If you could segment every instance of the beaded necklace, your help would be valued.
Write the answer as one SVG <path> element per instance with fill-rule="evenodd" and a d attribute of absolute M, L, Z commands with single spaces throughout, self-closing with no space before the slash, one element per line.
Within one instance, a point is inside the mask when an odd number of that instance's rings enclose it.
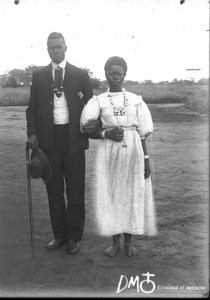
<path fill-rule="evenodd" d="M 112 95 L 110 94 L 108 94 L 108 97 L 111 104 L 113 108 L 113 115 L 116 116 L 124 116 L 126 112 L 126 108 L 128 105 L 128 99 L 126 97 L 125 93 L 125 89 L 122 89 L 123 95 L 123 100 L 124 98 L 123 105 L 121 106 L 116 107 L 112 101 Z"/>

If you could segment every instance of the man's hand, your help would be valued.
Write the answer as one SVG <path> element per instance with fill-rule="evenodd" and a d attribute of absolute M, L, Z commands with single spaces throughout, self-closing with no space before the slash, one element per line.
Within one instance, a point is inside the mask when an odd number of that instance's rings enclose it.
<path fill-rule="evenodd" d="M 112 140 L 117 142 L 121 142 L 122 141 L 124 136 L 123 137 L 123 132 L 124 132 L 122 128 L 118 127 L 116 127 L 111 130 L 105 132 L 105 137 Z"/>
<path fill-rule="evenodd" d="M 89 120 L 87 124 L 86 122 L 86 124 L 82 126 L 82 131 L 86 133 L 91 135 L 92 134 L 96 133 L 99 129 L 101 126 L 101 120 L 99 119 L 95 120 Z"/>
<path fill-rule="evenodd" d="M 145 159 L 145 172 L 144 170 L 145 179 L 147 179 L 150 175 L 151 170 L 150 167 L 149 163 L 149 159 Z"/>
<path fill-rule="evenodd" d="M 29 147 L 33 150 L 37 148 L 38 146 L 38 139 L 36 135 L 32 135 L 28 137 L 28 141 Z"/>

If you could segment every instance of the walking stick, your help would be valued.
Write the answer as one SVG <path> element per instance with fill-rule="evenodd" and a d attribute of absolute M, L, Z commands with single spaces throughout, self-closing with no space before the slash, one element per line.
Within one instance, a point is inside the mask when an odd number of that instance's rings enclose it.
<path fill-rule="evenodd" d="M 29 151 L 29 145 L 27 141 L 26 144 L 26 162 L 27 176 L 28 194 L 29 212 L 30 228 L 31 246 L 31 256 L 33 257 L 35 255 L 34 248 L 34 235 L 33 220 L 32 203 L 31 186 L 30 168 Z"/>

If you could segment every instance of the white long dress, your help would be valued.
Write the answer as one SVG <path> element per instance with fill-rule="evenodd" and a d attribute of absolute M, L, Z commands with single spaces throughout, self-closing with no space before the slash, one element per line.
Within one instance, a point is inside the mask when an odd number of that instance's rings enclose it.
<path fill-rule="evenodd" d="M 153 130 L 153 124 L 150 112 L 142 97 L 126 91 L 114 93 L 108 91 L 100 95 L 89 100 L 82 112 L 80 121 L 81 125 L 86 123 L 92 119 L 97 119 L 100 115 L 102 123 L 103 129 L 109 130 L 118 125 L 124 129 L 124 142 L 116 142 L 109 139 L 100 139 L 95 160 L 94 200 L 94 213 L 98 234 L 105 236 L 110 236 L 123 233 L 129 233 L 133 235 L 141 234 L 152 235 L 156 235 L 156 225 L 155 210 L 151 177 L 144 179 L 144 156 L 141 139 L 150 134 Z M 126 102 L 125 112 L 125 116 L 115 116 L 113 113 L 113 105 L 116 107 L 122 106 Z"/>

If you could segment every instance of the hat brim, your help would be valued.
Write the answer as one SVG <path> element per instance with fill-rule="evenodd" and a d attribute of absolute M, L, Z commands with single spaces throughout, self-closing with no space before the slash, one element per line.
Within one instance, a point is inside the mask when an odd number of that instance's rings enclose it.
<path fill-rule="evenodd" d="M 44 170 L 44 174 L 43 177 L 42 177 L 46 184 L 50 183 L 52 181 L 53 177 L 53 173 L 51 165 L 48 159 L 43 151 L 38 147 L 36 149 L 32 151 L 31 156 L 31 160 L 35 155 L 38 156 L 42 164 Z"/>

